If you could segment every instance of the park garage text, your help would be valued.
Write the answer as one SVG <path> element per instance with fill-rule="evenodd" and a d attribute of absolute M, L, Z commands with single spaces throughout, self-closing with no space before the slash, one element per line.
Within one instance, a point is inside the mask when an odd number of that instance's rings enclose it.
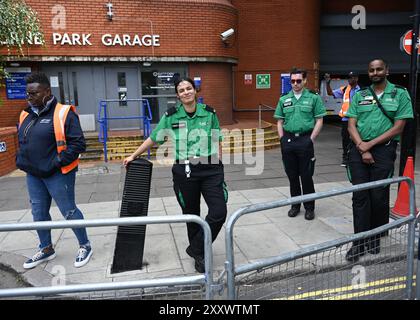
<path fill-rule="evenodd" d="M 143 46 L 147 47 L 154 46 L 160 46 L 160 35 L 155 35 L 147 34 L 143 35 L 135 34 L 134 35 L 130 34 L 105 34 L 101 36 L 101 43 L 106 46 Z M 53 33 L 52 36 L 53 44 L 56 45 L 84 46 L 92 46 L 93 39 L 92 34 L 66 33 Z"/>

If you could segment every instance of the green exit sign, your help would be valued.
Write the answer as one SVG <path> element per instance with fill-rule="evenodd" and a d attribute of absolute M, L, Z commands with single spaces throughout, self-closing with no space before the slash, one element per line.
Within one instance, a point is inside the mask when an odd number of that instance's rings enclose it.
<path fill-rule="evenodd" d="M 256 77 L 256 88 L 259 89 L 268 89 L 271 87 L 270 83 L 271 83 L 270 79 L 270 74 L 257 74 Z"/>

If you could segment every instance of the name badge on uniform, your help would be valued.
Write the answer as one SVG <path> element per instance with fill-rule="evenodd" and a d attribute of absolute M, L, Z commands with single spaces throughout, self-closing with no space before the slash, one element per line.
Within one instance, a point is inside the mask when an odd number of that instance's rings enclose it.
<path fill-rule="evenodd" d="M 359 105 L 369 105 L 373 104 L 373 100 L 361 100 L 363 101 L 359 101 L 358 104 Z"/>
<path fill-rule="evenodd" d="M 291 101 L 287 101 L 283 103 L 283 107 L 289 107 L 293 105 L 293 102 Z"/>
<path fill-rule="evenodd" d="M 40 124 L 47 124 L 51 122 L 51 119 L 42 119 L 40 122 Z"/>
<path fill-rule="evenodd" d="M 172 129 L 176 129 L 185 128 L 186 126 L 186 122 L 181 122 L 177 123 L 173 123 L 172 125 Z"/>

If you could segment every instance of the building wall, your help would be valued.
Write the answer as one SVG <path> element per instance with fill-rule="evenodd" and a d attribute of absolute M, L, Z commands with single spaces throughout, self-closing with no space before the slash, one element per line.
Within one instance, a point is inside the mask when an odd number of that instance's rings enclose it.
<path fill-rule="evenodd" d="M 16 127 L 5 127 L 0 129 L 0 142 L 6 142 L 6 152 L 0 152 L 0 176 L 7 174 L 16 169 L 15 156 L 18 146 L 17 131 Z"/>
<path fill-rule="evenodd" d="M 238 48 L 238 64 L 235 70 L 235 109 L 256 109 L 260 103 L 275 107 L 281 94 L 280 77 L 281 73 L 288 73 L 293 66 L 308 69 L 308 87 L 316 89 L 318 85 L 319 43 L 319 30 L 320 0 L 309 1 L 299 0 L 293 2 L 269 0 L 262 2 L 239 0 L 233 0 L 232 2 L 239 12 L 239 20 L 238 30 L 239 40 L 237 44 Z M 256 76 L 260 73 L 271 73 L 271 89 L 256 89 Z M 248 113 L 235 112 L 235 117 L 255 118 L 257 114 L 253 115 Z M 245 85 L 244 80 L 244 74 L 252 74 L 253 85 Z"/>
<path fill-rule="evenodd" d="M 26 0 L 27 4 L 38 12 L 46 39 L 46 47 L 32 47 L 25 50 L 26 54 L 30 56 L 40 55 L 45 56 L 129 56 L 162 57 L 195 56 L 206 57 L 236 57 L 236 48 L 226 48 L 220 39 L 220 33 L 236 25 L 237 11 L 228 0 L 152 0 L 146 1 L 112 0 L 114 17 L 111 22 L 106 18 L 105 0 L 87 0 L 82 2 L 78 0 L 68 0 L 60 4 L 55 0 Z M 160 47 L 123 46 L 107 47 L 101 44 L 101 36 L 106 33 L 119 34 L 160 34 Z M 52 32 L 65 33 L 91 33 L 90 41 L 92 46 L 52 45 Z M 65 29 L 60 29 L 61 23 L 60 17 L 55 10 L 61 9 L 56 5 L 62 5 L 65 10 Z"/>
<path fill-rule="evenodd" d="M 230 124 L 233 122 L 232 105 L 233 92 L 232 81 L 232 68 L 229 64 L 215 63 L 209 63 L 205 64 L 189 64 L 189 73 L 192 78 L 197 76 L 201 77 L 202 84 L 200 92 L 198 94 L 199 97 L 203 97 L 205 103 L 216 109 L 217 115 L 221 124 Z"/>
<path fill-rule="evenodd" d="M 27 107 L 27 104 L 25 100 L 8 100 L 6 96 L 5 86 L 4 81 L 0 86 L 0 110 L 1 108 L 0 117 L 0 129 L 3 127 L 11 127 L 16 126 L 19 120 L 19 116 L 21 111 Z M 37 71 L 38 69 L 36 64 L 27 62 L 20 63 L 20 67 L 31 67 L 33 71 Z"/>
<path fill-rule="evenodd" d="M 24 49 L 25 56 L 12 58 L 9 60 L 20 61 L 22 67 L 28 65 L 23 61 L 87 61 L 111 61 L 115 62 L 152 60 L 170 62 L 181 62 L 196 61 L 204 64 L 210 61 L 217 61 L 221 63 L 212 63 L 216 69 L 203 65 L 201 69 L 203 79 L 210 79 L 222 69 L 227 69 L 231 80 L 231 64 L 237 60 L 237 47 L 226 45 L 221 41 L 220 34 L 230 28 L 237 28 L 237 10 L 229 0 L 154 0 L 146 1 L 112 0 L 114 16 L 112 22 L 107 19 L 105 1 L 89 0 L 84 2 L 69 0 L 59 4 L 54 0 L 35 1 L 27 0 L 27 2 L 39 15 L 46 41 L 45 47 L 31 46 Z M 101 41 L 102 34 L 136 35 L 155 34 L 160 36 L 160 46 L 153 47 L 139 46 L 104 46 Z M 0 114 L 0 126 L 11 126 L 15 124 L 21 109 L 26 105 L 24 100 L 6 100 L 4 89 L 0 87 L 0 95 L 4 103 L 3 108 L 9 112 Z M 232 89 L 220 91 L 208 101 L 214 101 L 219 113 L 224 115 L 221 120 L 222 124 L 232 124 Z M 92 34 L 89 38 L 91 45 L 53 44 L 53 33 L 68 34 Z M 203 85 L 212 87 L 209 82 Z M 32 68 L 37 65 L 32 63 Z"/>

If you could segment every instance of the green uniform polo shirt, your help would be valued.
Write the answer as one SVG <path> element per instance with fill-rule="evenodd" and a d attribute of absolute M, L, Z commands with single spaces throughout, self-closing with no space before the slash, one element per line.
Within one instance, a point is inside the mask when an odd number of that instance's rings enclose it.
<path fill-rule="evenodd" d="M 283 126 L 284 130 L 293 133 L 301 133 L 311 131 L 315 125 L 315 119 L 326 115 L 326 109 L 319 95 L 311 92 L 307 89 L 303 89 L 301 97 L 298 100 L 294 95 L 293 90 L 279 99 L 276 110 L 274 114 L 274 118 L 279 119 L 284 119 L 284 123 Z"/>
<path fill-rule="evenodd" d="M 363 141 L 369 141 L 381 135 L 393 127 L 393 123 L 383 113 L 378 106 L 374 98 L 368 88 L 364 88 L 355 94 L 346 116 L 350 118 L 357 118 L 357 124 L 356 126 L 360 136 Z M 413 118 L 413 111 L 410 97 L 406 89 L 394 85 L 388 81 L 383 94 L 379 99 L 380 102 L 388 116 L 396 120 Z M 397 136 L 393 139 L 399 141 L 401 137 Z"/>
<path fill-rule="evenodd" d="M 219 143 L 222 139 L 219 122 L 215 112 L 206 109 L 206 105 L 197 103 L 195 115 L 189 118 L 182 104 L 176 107 L 176 112 L 170 116 L 167 112 L 160 120 L 158 124 L 149 137 L 156 143 L 161 144 L 165 142 L 165 138 L 169 137 L 172 142 L 175 142 L 175 160 L 184 160 L 195 156 L 200 157 L 207 157 L 213 155 L 218 154 Z"/>

